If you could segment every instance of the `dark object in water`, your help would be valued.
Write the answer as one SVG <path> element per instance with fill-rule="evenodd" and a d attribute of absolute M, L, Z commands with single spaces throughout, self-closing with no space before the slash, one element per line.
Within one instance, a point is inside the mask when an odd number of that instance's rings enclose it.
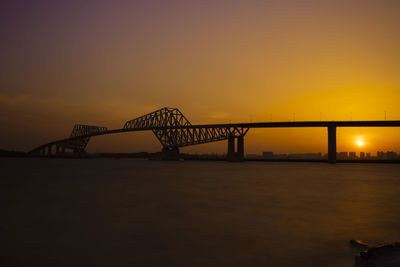
<path fill-rule="evenodd" d="M 396 243 L 393 245 L 385 245 L 371 248 L 366 251 L 360 252 L 360 256 L 355 256 L 355 262 L 354 267 L 375 267 L 379 266 L 392 267 L 400 267 L 400 243 Z"/>

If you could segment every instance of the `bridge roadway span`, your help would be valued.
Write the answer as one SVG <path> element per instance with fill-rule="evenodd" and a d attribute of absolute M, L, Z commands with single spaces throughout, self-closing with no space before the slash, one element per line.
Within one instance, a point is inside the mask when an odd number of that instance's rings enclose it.
<path fill-rule="evenodd" d="M 163 147 L 163 157 L 166 159 L 179 159 L 179 147 L 219 141 L 224 140 L 228 140 L 228 148 L 227 159 L 231 161 L 240 161 L 244 160 L 244 137 L 250 128 L 283 128 L 326 127 L 328 131 L 328 163 L 336 163 L 336 127 L 400 127 L 400 121 L 310 121 L 288 122 L 264 122 L 244 123 L 212 124 L 192 125 L 183 115 L 178 109 L 170 108 L 164 108 L 125 123 L 124 128 L 109 130 L 104 127 L 81 125 L 75 125 L 70 137 L 41 145 L 30 152 L 32 155 L 43 156 L 53 156 L 52 147 L 56 146 L 56 151 L 55 155 L 64 155 L 69 148 L 76 155 L 83 153 L 90 138 L 95 136 L 138 131 L 152 131 L 159 140 Z M 235 139 L 237 139 L 237 145 L 235 150 Z"/>

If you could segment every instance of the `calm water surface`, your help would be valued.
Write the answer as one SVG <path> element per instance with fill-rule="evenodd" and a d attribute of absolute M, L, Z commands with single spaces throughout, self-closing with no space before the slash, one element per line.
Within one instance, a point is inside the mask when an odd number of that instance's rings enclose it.
<path fill-rule="evenodd" d="M 54 159 L 12 159 L 2 158 L 0 162 L 1 171 L 0 186 L 0 247 L 3 261 L 10 266 L 352 266 L 354 257 L 359 252 L 348 246 L 349 239 L 360 239 L 376 244 L 400 240 L 400 164 L 344 164 L 330 165 L 323 163 L 281 163 L 249 162 L 241 163 L 188 161 L 184 162 L 168 162 L 104 159 L 82 160 Z"/>

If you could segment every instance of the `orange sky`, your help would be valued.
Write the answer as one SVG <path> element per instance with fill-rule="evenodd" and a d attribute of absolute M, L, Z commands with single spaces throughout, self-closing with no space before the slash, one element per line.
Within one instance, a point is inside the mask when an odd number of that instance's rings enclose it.
<path fill-rule="evenodd" d="M 74 124 L 79 123 L 121 128 L 126 121 L 164 106 L 178 107 L 192 123 L 209 123 L 265 121 L 318 120 L 370 120 L 385 119 L 400 120 L 400 38 L 398 27 L 400 23 L 400 2 L 395 0 L 365 1 L 228 1 L 193 1 L 94 1 L 83 3 L 67 1 L 39 1 L 5 1 L 0 20 L 0 122 L 2 126 L 0 134 L 0 148 L 27 151 L 40 144 L 68 136 Z M 259 153 L 268 149 L 278 153 L 301 152 L 327 152 L 327 129 L 264 129 L 250 131 L 246 137 L 246 153 Z M 400 152 L 399 129 L 338 128 L 338 151 L 361 151 L 394 150 Z M 131 133 L 92 139 L 88 151 L 116 152 L 159 151 L 160 145 L 151 133 Z M 184 148 L 184 152 L 226 152 L 226 142 Z M 357 139 L 364 139 L 365 145 L 361 148 L 356 146 Z"/>

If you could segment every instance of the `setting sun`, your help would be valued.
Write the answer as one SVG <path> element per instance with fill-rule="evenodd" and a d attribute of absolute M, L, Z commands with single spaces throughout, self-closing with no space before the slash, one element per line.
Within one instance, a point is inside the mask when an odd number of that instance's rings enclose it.
<path fill-rule="evenodd" d="M 364 142 L 362 140 L 358 140 L 357 143 L 358 147 L 359 145 L 360 147 L 364 145 Z"/>

